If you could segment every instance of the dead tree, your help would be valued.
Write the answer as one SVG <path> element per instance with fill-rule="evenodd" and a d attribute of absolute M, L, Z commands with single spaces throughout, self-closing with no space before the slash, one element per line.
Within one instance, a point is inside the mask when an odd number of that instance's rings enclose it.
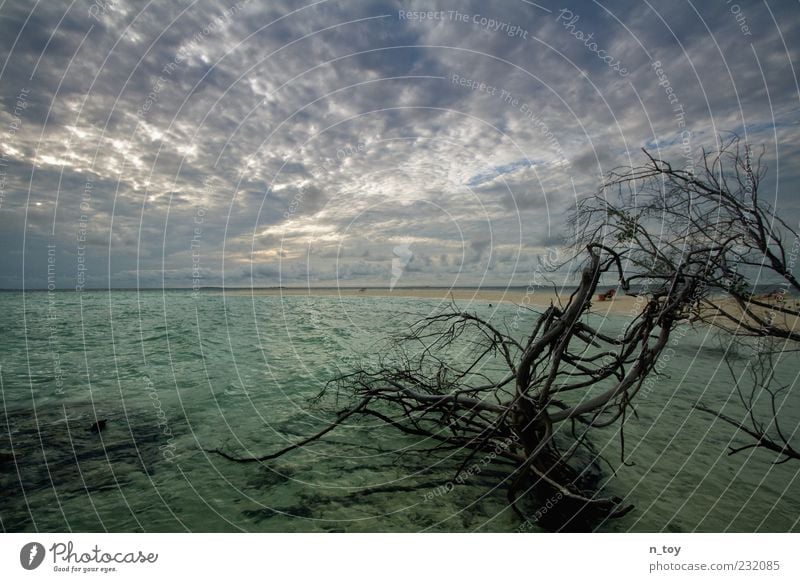
<path fill-rule="evenodd" d="M 527 338 L 521 341 L 474 314 L 453 308 L 421 320 L 396 342 L 395 358 L 386 358 L 378 366 L 351 371 L 328 384 L 323 394 L 349 403 L 329 426 L 289 448 L 262 456 L 240 457 L 224 451 L 214 451 L 230 460 L 244 463 L 265 462 L 314 442 L 353 416 L 370 416 L 420 439 L 420 446 L 462 451 L 461 473 L 481 451 L 493 451 L 508 466 L 510 503 L 523 519 L 544 499 L 558 499 L 557 510 L 547 512 L 552 529 L 588 529 L 605 519 L 622 516 L 631 509 L 618 498 L 603 493 L 586 479 L 587 466 L 578 453 L 581 448 L 591 449 L 590 430 L 619 422 L 624 451 L 624 419 L 633 412 L 633 401 L 679 322 L 689 317 L 700 290 L 693 263 L 681 265 L 649 290 L 644 308 L 615 338 L 590 325 L 587 315 L 601 276 L 609 272 L 618 277 L 623 288 L 629 288 L 619 252 L 592 242 L 583 249 L 586 254 L 578 288 L 563 305 L 552 305 L 538 316 Z M 485 370 L 500 361 L 505 373 L 492 375 Z M 474 346 L 470 357 L 465 358 L 461 349 L 466 343 Z"/>
<path fill-rule="evenodd" d="M 797 350 L 800 339 L 800 303 L 791 297 L 800 292 L 800 283 L 793 272 L 800 250 L 799 233 L 760 195 L 759 188 L 767 174 L 763 147 L 758 153 L 734 135 L 713 152 L 704 150 L 695 167 L 680 169 L 644 150 L 645 164 L 613 170 L 598 194 L 582 201 L 574 221 L 582 240 L 600 240 L 624 257 L 628 279 L 646 285 L 669 278 L 683 264 L 694 263 L 698 286 L 701 290 L 689 321 L 718 327 L 729 351 L 746 352 L 752 364 L 744 380 L 732 372 L 741 409 L 735 418 L 701 404 L 696 408 L 714 415 L 756 441 L 750 445 L 731 449 L 735 452 L 759 446 L 784 456 L 785 460 L 799 458 L 789 442 L 795 433 L 781 431 L 780 407 L 757 413 L 752 409 L 759 395 L 769 394 L 775 404 L 773 364 L 776 351 Z M 773 289 L 765 292 L 756 283 L 777 278 Z"/>
<path fill-rule="evenodd" d="M 678 169 L 646 152 L 645 166 L 613 171 L 599 193 L 581 201 L 574 219 L 580 253 L 585 255 L 578 287 L 564 304 L 552 305 L 538 316 L 526 340 L 517 338 L 476 315 L 453 308 L 421 320 L 395 342 L 395 356 L 382 358 L 378 365 L 353 370 L 331 381 L 319 396 L 347 403 L 329 425 L 290 447 L 263 455 L 244 458 L 222 450 L 212 451 L 239 463 L 267 462 L 320 439 L 345 422 L 366 415 L 419 439 L 422 449 L 457 450 L 464 454 L 459 474 L 467 470 L 472 459 L 483 451 L 493 451 L 508 467 L 510 504 L 523 519 L 541 513 L 532 510 L 545 499 L 558 499 L 555 509 L 547 512 L 548 526 L 553 529 L 592 529 L 602 520 L 622 516 L 632 508 L 585 477 L 590 466 L 579 453 L 583 448 L 592 454 L 591 429 L 618 424 L 623 457 L 625 421 L 637 396 L 677 326 L 703 322 L 719 327 L 738 341 L 766 336 L 795 343 L 800 337 L 795 325 L 796 308 L 757 295 L 749 279 L 752 268 L 766 269 L 782 277 L 788 288 L 800 290 L 792 271 L 797 250 L 787 248 L 787 236 L 797 241 L 797 233 L 758 198 L 758 187 L 765 171 L 748 148 L 733 138 L 716 154 L 703 153 L 700 173 Z M 616 276 L 623 291 L 644 297 L 643 308 L 616 337 L 602 332 L 587 318 L 600 278 Z M 755 445 L 794 459 L 797 455 L 778 422 L 763 423 L 753 414 L 739 420 L 699 406 L 757 440 Z M 499 361 L 503 374 L 485 372 Z M 461 349 L 466 343 L 474 347 L 469 358 Z M 742 402 L 747 406 L 748 398 L 742 389 Z"/>

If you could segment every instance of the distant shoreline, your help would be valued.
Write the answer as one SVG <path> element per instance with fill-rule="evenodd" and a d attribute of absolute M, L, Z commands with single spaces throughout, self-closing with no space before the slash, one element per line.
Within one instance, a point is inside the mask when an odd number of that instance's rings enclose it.
<path fill-rule="evenodd" d="M 387 286 L 338 286 L 332 285 L 311 287 L 303 286 L 298 287 L 292 286 L 205 286 L 200 288 L 199 292 L 240 291 L 278 291 L 282 290 L 293 291 L 337 290 L 348 291 L 358 291 L 362 289 L 385 291 L 391 291 Z M 514 285 L 510 286 L 502 285 L 485 285 L 480 287 L 476 286 L 395 286 L 395 290 L 415 290 L 420 289 L 443 290 L 487 290 L 491 291 L 504 289 L 513 290 L 526 290 L 528 285 Z M 83 292 L 116 291 L 193 291 L 193 287 L 102 287 L 94 288 L 84 287 Z M 23 288 L 0 288 L 0 292 L 22 292 Z M 46 292 L 48 288 L 25 288 L 25 292 Z M 75 288 L 68 287 L 53 289 L 57 292 L 74 292 Z M 561 288 L 568 289 L 575 289 L 578 285 L 562 285 Z M 537 285 L 537 288 L 552 288 L 552 285 Z M 610 283 L 607 287 L 614 287 Z"/>
<path fill-rule="evenodd" d="M 328 293 L 332 291 L 348 294 L 364 291 L 384 293 L 389 297 L 401 292 L 431 291 L 454 291 L 465 292 L 469 291 L 490 292 L 527 293 L 531 285 L 440 286 L 398 286 L 393 289 L 383 286 L 332 286 L 301 287 L 289 286 L 205 286 L 198 289 L 199 293 L 213 293 L 217 292 L 238 293 L 244 292 L 258 294 L 266 292 L 286 292 L 292 294 L 300 293 L 313 295 L 318 292 Z M 104 287 L 92 288 L 84 287 L 81 292 L 106 292 L 113 291 L 142 292 L 194 292 L 192 287 Z M 0 288 L 0 293 L 48 292 L 48 288 Z M 772 284 L 760 284 L 756 293 L 760 294 L 779 289 L 786 285 L 779 282 Z M 547 284 L 536 284 L 533 293 L 552 293 L 553 285 Z M 58 293 L 75 293 L 74 286 L 52 289 Z M 556 285 L 563 292 L 570 292 L 576 289 L 578 285 Z M 617 287 L 614 283 L 597 285 L 600 292 Z M 789 290 L 786 294 L 791 296 L 800 295 L 793 293 Z"/>
<path fill-rule="evenodd" d="M 452 300 L 461 305 L 477 302 L 491 304 L 504 303 L 533 308 L 544 309 L 552 304 L 565 303 L 577 287 L 564 285 L 557 294 L 552 287 L 542 285 L 535 287 L 432 287 L 397 287 L 390 289 L 383 287 L 203 287 L 198 294 L 207 296 L 222 295 L 232 297 L 336 297 L 344 299 L 363 298 L 395 298 L 429 300 L 447 302 Z M 598 315 L 624 315 L 635 317 L 646 303 L 640 296 L 618 294 L 610 299 L 600 299 L 599 295 L 616 287 L 612 285 L 599 285 L 591 306 L 591 313 Z M 81 293 L 96 292 L 183 292 L 194 293 L 190 288 L 171 288 L 109 289 L 86 289 Z M 789 329 L 800 329 L 800 321 L 793 317 L 780 316 L 775 318 L 774 324 Z M 744 319 L 744 315 L 732 299 L 726 298 L 719 303 L 736 317 Z M 732 321 L 719 320 L 723 327 L 733 327 Z M 47 293 L 47 290 L 33 290 L 26 289 L 25 293 Z M 8 293 L 22 293 L 22 290 L 2 289 Z M 75 293 L 74 289 L 62 289 L 58 292 Z M 800 298 L 788 294 L 795 301 L 800 302 Z M 756 308 L 764 314 L 769 310 L 763 308 Z"/>
<path fill-rule="evenodd" d="M 444 287 L 397 287 L 393 289 L 361 287 L 363 288 L 315 288 L 249 289 L 237 290 L 225 289 L 224 294 L 233 296 L 292 297 L 303 296 L 316 297 L 367 298 L 398 298 L 464 302 L 503 303 L 544 308 L 559 301 L 566 302 L 570 295 L 577 287 L 563 288 L 560 294 L 555 293 L 551 287 L 539 287 L 531 289 L 527 287 L 506 288 Z M 644 302 L 632 296 L 616 296 L 615 298 L 601 301 L 596 297 L 592 304 L 593 312 L 598 314 L 621 313 L 636 313 Z M 599 287 L 601 293 L 614 287 Z"/>

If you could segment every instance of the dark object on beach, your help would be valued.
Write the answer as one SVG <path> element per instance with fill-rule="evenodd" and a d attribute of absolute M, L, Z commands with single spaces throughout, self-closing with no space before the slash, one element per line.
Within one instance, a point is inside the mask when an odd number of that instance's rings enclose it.
<path fill-rule="evenodd" d="M 490 308 L 492 308 L 493 306 L 490 302 L 488 306 Z"/>
<path fill-rule="evenodd" d="M 91 426 L 88 430 L 93 433 L 99 433 L 103 430 L 105 429 L 107 421 L 108 420 L 104 419 L 98 421 Z"/>
<path fill-rule="evenodd" d="M 616 292 L 615 289 L 611 289 L 606 292 L 598 295 L 597 297 L 598 301 L 602 301 L 609 300 L 613 298 Z"/>

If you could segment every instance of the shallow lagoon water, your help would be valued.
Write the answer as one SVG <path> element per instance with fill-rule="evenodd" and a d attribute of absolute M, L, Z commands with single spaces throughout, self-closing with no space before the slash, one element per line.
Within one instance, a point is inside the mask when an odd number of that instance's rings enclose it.
<path fill-rule="evenodd" d="M 0 451 L 13 452 L 17 461 L 0 463 L 0 526 L 7 531 L 515 531 L 521 522 L 507 507 L 503 466 L 490 466 L 444 494 L 430 495 L 452 480 L 462 458 L 459 454 L 413 453 L 417 439 L 368 421 L 334 431 L 325 440 L 266 464 L 235 464 L 205 450 L 219 448 L 241 455 L 271 452 L 318 430 L 331 416 L 331 409 L 310 402 L 329 379 L 354 360 L 374 358 L 385 336 L 444 306 L 439 301 L 383 298 L 225 295 L 221 292 L 157 291 L 113 291 L 109 292 L 0 293 L 0 375 L 3 385 Z M 674 344 L 675 351 L 657 382 L 636 400 L 637 417 L 626 422 L 624 464 L 617 427 L 595 432 L 593 442 L 612 466 L 605 466 L 608 491 L 637 506 L 627 517 L 602 524 L 601 531 L 800 531 L 800 463 L 771 464 L 775 456 L 757 449 L 728 457 L 728 445 L 748 443 L 734 435 L 733 428 L 693 409 L 698 399 L 729 414 L 742 413 L 730 399 L 733 385 L 715 335 L 707 329 L 692 329 Z M 535 316 L 510 304 L 474 303 L 459 306 L 510 326 L 518 318 L 521 336 Z M 795 357 L 778 361 L 777 375 L 793 392 L 800 367 Z M 783 412 L 791 431 L 798 424 L 798 411 L 787 404 Z M 603 321 L 604 331 L 615 331 L 627 321 L 623 315 Z M 109 421 L 99 435 L 87 429 L 100 418 Z"/>

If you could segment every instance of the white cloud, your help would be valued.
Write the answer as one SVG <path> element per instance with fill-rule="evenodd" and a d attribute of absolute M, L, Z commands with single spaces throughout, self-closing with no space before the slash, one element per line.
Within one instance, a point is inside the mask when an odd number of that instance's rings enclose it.
<path fill-rule="evenodd" d="M 631 71 L 625 78 L 614 72 L 549 13 L 524 3 L 496 6 L 472 0 L 454 6 L 467 20 L 401 21 L 396 11 L 428 8 L 428 3 L 386 1 L 358 3 L 326 2 L 306 9 L 289 2 L 247 3 L 228 17 L 221 17 L 232 2 L 164 3 L 142 11 L 113 10 L 94 22 L 83 5 L 74 5 L 55 31 L 62 15 L 56 6 L 37 7 L 23 29 L 30 7 L 16 3 L 0 8 L 0 42 L 9 57 L 2 75 L 4 98 L 0 112 L 0 144 L 8 163 L 0 208 L 0 238 L 8 251 L 0 262 L 0 286 L 19 286 L 22 241 L 33 265 L 50 239 L 59 245 L 59 278 L 67 288 L 75 276 L 77 223 L 85 214 L 92 242 L 89 269 L 93 282 L 126 287 L 141 284 L 178 284 L 186 278 L 192 238 L 198 235 L 208 281 L 221 281 L 223 260 L 231 280 L 273 285 L 280 281 L 388 285 L 393 245 L 410 242 L 416 254 L 403 276 L 403 284 L 473 284 L 488 272 L 487 283 L 527 282 L 514 265 L 529 263 L 564 232 L 564 219 L 578 196 L 595 190 L 600 176 L 617 165 L 638 161 L 641 146 L 660 147 L 663 156 L 681 159 L 681 126 L 650 62 L 660 60 L 678 99 L 694 153 L 713 145 L 716 132 L 746 129 L 749 141 L 767 144 L 767 162 L 782 173 L 768 177 L 767 188 L 781 187 L 775 203 L 790 214 L 797 211 L 797 86 L 788 65 L 798 57 L 798 27 L 789 8 L 774 6 L 781 31 L 760 4 L 745 6 L 754 35 L 746 38 L 724 8 L 700 7 L 702 19 L 687 7 L 637 5 L 611 15 L 588 1 L 575 4 L 581 28 Z M 494 33 L 471 20 L 477 13 L 521 26 L 527 38 Z M 25 270 L 31 287 L 39 281 L 36 268 Z M 87 181 L 92 183 L 90 201 L 84 200 Z M 475 82 L 455 83 L 453 75 Z"/>

